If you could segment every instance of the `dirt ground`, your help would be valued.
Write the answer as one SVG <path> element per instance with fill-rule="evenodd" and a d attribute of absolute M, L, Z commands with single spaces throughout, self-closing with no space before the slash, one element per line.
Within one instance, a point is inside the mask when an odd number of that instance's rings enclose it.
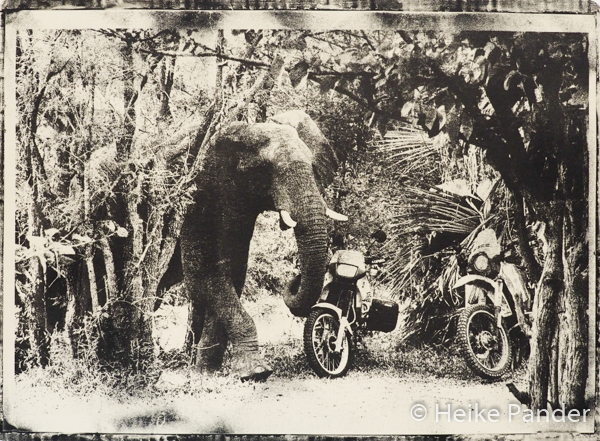
<path fill-rule="evenodd" d="M 185 389 L 192 380 L 172 372 L 168 382 L 173 389 L 154 399 L 133 398 L 125 401 L 103 396 L 77 396 L 60 394 L 46 387 L 24 389 L 17 386 L 18 402 L 6 413 L 10 423 L 34 431 L 80 433 L 88 432 L 163 433 L 202 433 L 379 435 L 392 434 L 455 433 L 513 433 L 593 429 L 591 423 L 578 426 L 562 423 L 528 423 L 523 420 L 525 409 L 518 406 L 504 384 L 473 384 L 393 373 L 375 377 L 371 372 L 352 372 L 344 378 L 332 380 L 313 378 L 293 379 L 274 376 L 264 383 L 247 384 L 225 381 L 210 392 L 186 394 Z M 415 407 L 422 404 L 428 412 L 426 416 Z M 489 412 L 498 409 L 497 417 Z"/>
<path fill-rule="evenodd" d="M 371 370 L 356 368 L 343 378 L 331 380 L 318 378 L 309 371 L 298 375 L 287 372 L 276 372 L 264 383 L 242 383 L 229 376 L 206 376 L 191 370 L 165 370 L 149 393 L 118 399 L 99 391 L 83 395 L 60 389 L 56 383 L 39 384 L 26 377 L 17 380 L 5 408 L 7 421 L 14 426 L 35 431 L 73 433 L 211 433 L 373 435 L 447 433 L 473 434 L 482 433 L 525 433 L 553 431 L 593 431 L 593 417 L 587 416 L 586 422 L 575 425 L 563 421 L 546 423 L 546 418 L 533 416 L 533 422 L 523 421 L 527 411 L 517 403 L 503 382 L 490 383 L 477 379 L 438 378 L 408 369 Z M 301 348 L 302 322 L 291 318 L 280 300 L 272 299 L 261 305 L 249 304 L 247 309 L 255 318 L 262 343 L 277 348 L 291 341 L 295 343 L 296 357 L 302 357 Z M 184 309 L 168 311 L 158 328 L 171 330 L 171 335 L 159 334 L 165 344 L 176 347 L 183 335 L 178 327 L 186 321 Z"/>

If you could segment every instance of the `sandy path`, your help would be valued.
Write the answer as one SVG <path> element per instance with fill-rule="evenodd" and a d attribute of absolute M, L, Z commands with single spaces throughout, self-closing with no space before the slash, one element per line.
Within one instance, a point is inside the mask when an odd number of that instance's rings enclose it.
<path fill-rule="evenodd" d="M 213 392 L 186 394 L 185 387 L 176 393 L 168 392 L 152 400 L 135 398 L 122 402 L 106 397 L 94 396 L 79 397 L 61 394 L 44 387 L 17 390 L 18 402 L 8 410 L 7 417 L 12 424 L 37 431 L 51 432 L 208 433 L 216 432 L 274 434 L 359 434 L 488 433 L 499 432 L 512 433 L 565 430 L 584 430 L 593 428 L 589 424 L 575 427 L 566 423 L 527 423 L 523 421 L 523 413 L 503 383 L 487 384 L 465 384 L 453 380 L 391 375 L 376 377 L 366 372 L 351 372 L 347 377 L 334 380 L 323 380 L 315 377 L 300 379 L 288 379 L 273 377 L 265 383 L 255 384 L 226 383 Z M 464 409 L 486 409 L 475 423 L 475 412 L 471 413 L 471 422 L 464 416 L 465 422 L 452 421 L 448 423 L 446 414 L 435 415 L 435 404 L 446 410 L 449 402 L 453 412 L 460 407 Z M 411 408 L 418 403 L 426 406 L 428 414 L 421 422 L 411 418 Z M 488 410 L 498 409 L 498 422 L 489 421 Z M 519 413 L 509 421 L 508 414 L 509 409 Z"/>
<path fill-rule="evenodd" d="M 213 433 L 217 432 L 259 434 L 339 434 L 358 435 L 446 433 L 512 433 L 565 430 L 593 430 L 593 418 L 587 418 L 587 424 L 576 427 L 565 422 L 536 424 L 522 421 L 524 413 L 502 382 L 487 384 L 479 380 L 462 380 L 432 377 L 393 370 L 372 372 L 353 369 L 343 379 L 325 380 L 310 374 L 295 378 L 283 378 L 276 373 L 265 383 L 245 384 L 228 377 L 203 377 L 199 374 L 163 373 L 164 381 L 160 393 L 149 393 L 119 401 L 98 392 L 82 396 L 28 381 L 17 382 L 10 399 L 5 402 L 6 418 L 12 425 L 36 431 L 72 433 L 111 432 L 134 433 Z M 261 341 L 276 345 L 302 338 L 302 321 L 294 320 L 280 300 L 268 298 L 257 304 L 247 304 L 249 311 L 256 321 Z M 186 325 L 183 309 L 168 314 L 169 328 L 176 329 Z M 411 417 L 411 409 L 417 404 L 424 405 L 428 413 L 420 422 Z M 458 413 L 449 424 L 447 414 L 436 415 L 435 406 L 446 412 L 448 404 Z M 181 344 L 184 333 L 170 333 L 167 337 L 175 347 Z M 498 422 L 490 421 L 489 412 L 492 408 L 498 410 Z M 461 407 L 464 411 L 464 422 L 459 422 Z M 516 413 L 509 421 L 509 409 Z M 476 422 L 474 409 L 481 415 Z"/>

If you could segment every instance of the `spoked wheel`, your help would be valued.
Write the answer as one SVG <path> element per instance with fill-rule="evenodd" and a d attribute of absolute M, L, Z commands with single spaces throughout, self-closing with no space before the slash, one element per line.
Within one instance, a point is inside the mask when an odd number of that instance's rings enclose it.
<path fill-rule="evenodd" d="M 340 324 L 337 316 L 333 313 L 325 309 L 314 309 L 306 320 L 304 331 L 304 349 L 311 367 L 319 377 L 337 378 L 345 375 L 351 366 L 354 352 L 353 342 L 349 335 L 345 333 L 342 340 L 341 348 L 338 352 L 334 349 Z"/>
<path fill-rule="evenodd" d="M 507 334 L 503 326 L 498 327 L 492 307 L 485 305 L 474 305 L 466 308 L 460 315 L 458 325 L 458 337 L 461 352 L 468 365 L 475 373 L 484 378 L 491 379 L 497 379 L 503 376 L 510 368 L 512 354 L 511 347 Z"/>

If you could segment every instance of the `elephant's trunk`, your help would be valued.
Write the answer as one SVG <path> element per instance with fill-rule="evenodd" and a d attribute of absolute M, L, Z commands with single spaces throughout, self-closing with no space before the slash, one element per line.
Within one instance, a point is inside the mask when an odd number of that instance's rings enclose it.
<path fill-rule="evenodd" d="M 327 260 L 327 235 L 325 224 L 324 215 L 320 221 L 315 220 L 308 224 L 307 231 L 303 232 L 299 231 L 297 226 L 295 230 L 301 274 L 300 283 L 292 283 L 284 296 L 284 301 L 294 315 L 301 317 L 306 317 L 310 312 L 311 306 L 315 304 L 321 293 Z"/>
<path fill-rule="evenodd" d="M 301 283 L 292 283 L 284 295 L 284 301 L 292 313 L 297 316 L 308 316 L 311 306 L 315 304 L 320 295 L 327 262 L 327 229 L 325 211 L 325 206 L 312 176 L 312 170 L 308 169 L 303 173 L 299 173 L 296 167 L 293 173 L 286 173 L 286 180 L 296 181 L 302 174 L 311 179 L 305 179 L 301 182 L 293 182 L 291 188 L 295 191 L 287 193 L 295 195 L 288 199 L 292 219 L 297 223 L 294 230 L 298 248 L 298 253 L 301 276 Z"/>

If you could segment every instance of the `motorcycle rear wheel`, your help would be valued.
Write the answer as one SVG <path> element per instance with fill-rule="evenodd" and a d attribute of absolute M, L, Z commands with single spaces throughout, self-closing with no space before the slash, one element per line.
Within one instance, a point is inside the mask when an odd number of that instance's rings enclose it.
<path fill-rule="evenodd" d="M 309 364 L 316 374 L 322 378 L 336 378 L 344 376 L 350 368 L 353 361 L 355 348 L 351 336 L 346 333 L 343 338 L 341 351 L 337 352 L 334 351 L 335 342 L 340 324 L 338 317 L 333 313 L 326 309 L 314 309 L 310 314 L 305 323 L 303 338 L 304 340 L 304 349 L 308 359 Z"/>
<path fill-rule="evenodd" d="M 487 305 L 478 304 L 469 306 L 463 310 L 459 317 L 457 333 L 461 353 L 470 369 L 480 376 L 487 379 L 498 379 L 511 369 L 512 349 L 506 330 L 503 326 L 498 327 L 493 308 Z"/>

